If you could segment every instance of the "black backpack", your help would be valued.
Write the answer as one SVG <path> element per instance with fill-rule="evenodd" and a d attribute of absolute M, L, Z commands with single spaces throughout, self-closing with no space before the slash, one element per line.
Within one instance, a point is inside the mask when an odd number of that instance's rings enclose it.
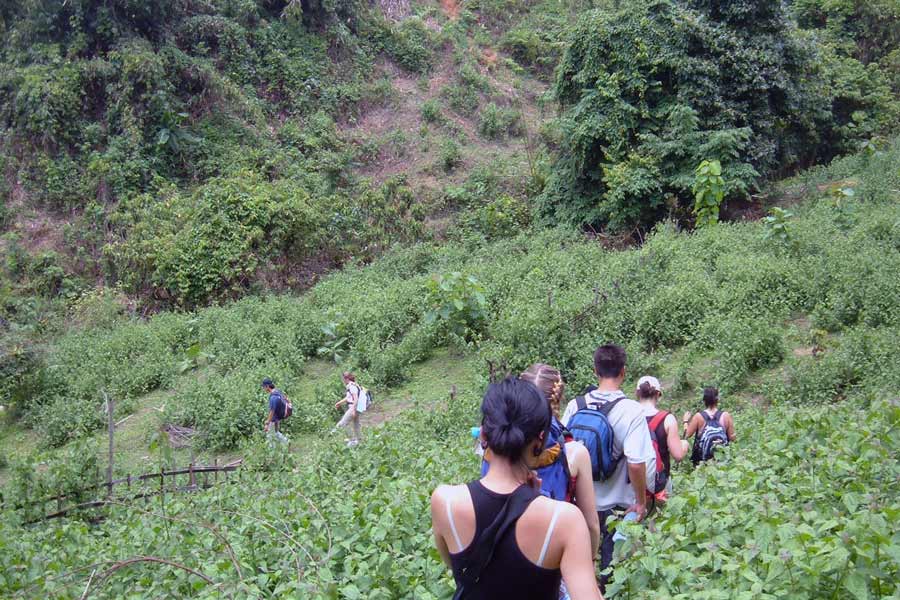
<path fill-rule="evenodd" d="M 713 458 L 716 447 L 721 446 L 728 445 L 729 441 L 725 427 L 720 423 L 721 411 L 717 410 L 715 414 L 710 417 L 705 411 L 701 411 L 701 415 L 705 421 L 705 425 L 702 431 L 696 434 L 692 454 L 692 461 L 695 465 L 699 463 Z"/>

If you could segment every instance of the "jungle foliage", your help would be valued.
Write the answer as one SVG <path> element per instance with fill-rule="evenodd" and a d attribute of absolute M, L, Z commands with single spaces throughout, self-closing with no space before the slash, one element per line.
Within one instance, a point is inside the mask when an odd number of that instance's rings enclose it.
<path fill-rule="evenodd" d="M 570 222 L 620 230 L 638 225 L 648 227 L 667 214 L 683 218 L 691 206 L 693 171 L 703 160 L 718 160 L 727 174 L 726 199 L 744 198 L 767 180 L 856 149 L 864 141 L 888 131 L 898 123 L 900 105 L 888 71 L 873 63 L 867 65 L 828 40 L 798 28 L 779 0 L 750 0 L 738 2 L 656 0 L 652 2 L 619 2 L 614 9 L 597 9 L 584 15 L 573 32 L 557 72 L 555 94 L 563 109 L 563 137 L 551 176 L 541 198 L 542 212 Z"/>

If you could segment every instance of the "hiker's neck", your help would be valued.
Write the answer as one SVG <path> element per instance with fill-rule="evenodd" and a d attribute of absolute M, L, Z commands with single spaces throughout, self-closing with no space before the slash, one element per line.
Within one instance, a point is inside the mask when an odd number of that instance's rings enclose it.
<path fill-rule="evenodd" d="M 597 391 L 602 392 L 615 392 L 620 390 L 623 378 L 619 377 L 614 378 L 599 378 L 598 381 Z"/>
<path fill-rule="evenodd" d="M 526 481 L 528 472 L 527 467 L 519 462 L 514 463 L 507 458 L 494 455 L 492 455 L 489 462 L 490 466 L 487 474 L 483 479 L 483 483 L 495 492 L 506 493 L 510 492 Z"/>

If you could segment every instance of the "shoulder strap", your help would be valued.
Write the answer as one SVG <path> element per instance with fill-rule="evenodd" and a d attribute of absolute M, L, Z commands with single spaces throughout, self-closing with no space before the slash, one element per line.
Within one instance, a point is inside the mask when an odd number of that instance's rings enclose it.
<path fill-rule="evenodd" d="M 578 396 L 575 398 L 577 409 L 580 410 L 584 409 L 587 405 L 586 398 L 582 395 L 583 396 Z"/>
<path fill-rule="evenodd" d="M 721 425 L 721 416 L 722 412 L 721 410 L 717 410 L 715 414 L 713 415 L 712 419 L 720 423 Z"/>
<path fill-rule="evenodd" d="M 543 563 L 548 549 L 561 507 L 561 503 L 556 503 L 543 543 L 537 563 L 536 563 L 538 567 L 543 567 Z"/>
<path fill-rule="evenodd" d="M 658 428 L 661 422 L 663 422 L 669 413 L 666 411 L 658 411 L 657 414 L 652 417 L 649 422 L 649 429 L 653 432 Z"/>
<path fill-rule="evenodd" d="M 700 413 L 706 423 L 708 423 L 712 418 L 707 414 L 706 410 L 702 410 L 704 411 L 700 411 Z"/>
<path fill-rule="evenodd" d="M 626 399 L 625 395 L 616 399 L 605 403 L 599 406 L 599 410 L 605 415 L 603 416 L 608 416 L 610 412 L 614 407 L 614 406 L 622 400 Z"/>
<path fill-rule="evenodd" d="M 540 495 L 538 491 L 526 484 L 522 484 L 510 496 L 492 523 L 487 527 L 473 544 L 474 551 L 461 570 L 454 600 L 461 600 L 479 581 L 482 572 L 492 560 L 496 546 L 503 537 L 522 515 L 533 500 Z"/>

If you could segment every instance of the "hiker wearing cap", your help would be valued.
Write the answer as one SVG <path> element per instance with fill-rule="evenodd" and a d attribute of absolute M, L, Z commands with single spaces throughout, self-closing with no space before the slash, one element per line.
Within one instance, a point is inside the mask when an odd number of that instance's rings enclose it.
<path fill-rule="evenodd" d="M 264 429 L 267 434 L 271 434 L 278 440 L 285 443 L 289 440 L 280 432 L 280 423 L 289 415 L 290 407 L 290 403 L 286 396 L 279 390 L 275 388 L 273 381 L 269 377 L 262 380 L 262 387 L 268 394 L 268 415 L 264 424 Z"/>
<path fill-rule="evenodd" d="M 594 370 L 598 380 L 597 389 L 569 402 L 561 420 L 576 440 L 585 444 L 591 457 L 594 490 L 601 532 L 600 555 L 601 576 L 600 581 L 602 591 L 611 576 L 608 568 L 612 563 L 614 543 L 613 535 L 608 522 L 617 510 L 623 510 L 639 521 L 647 514 L 647 491 L 654 492 L 656 465 L 655 454 L 642 408 L 639 403 L 628 398 L 620 389 L 625 377 L 626 351 L 616 344 L 607 344 L 597 348 L 594 354 Z"/>
<path fill-rule="evenodd" d="M 658 403 L 662 393 L 660 382 L 655 376 L 642 376 L 637 383 L 636 396 L 644 412 L 656 454 L 656 468 L 654 501 L 662 503 L 666 502 L 672 489 L 671 470 L 671 458 L 680 462 L 687 454 L 689 446 L 687 441 L 680 439 L 677 419 L 672 413 L 658 408 Z"/>
<path fill-rule="evenodd" d="M 703 395 L 705 409 L 692 417 L 689 411 L 683 415 L 684 435 L 685 439 L 695 436 L 691 459 L 694 465 L 712 458 L 716 447 L 730 444 L 736 440 L 735 426 L 732 416 L 727 412 L 719 410 L 719 393 L 716 387 L 705 387 Z"/>

